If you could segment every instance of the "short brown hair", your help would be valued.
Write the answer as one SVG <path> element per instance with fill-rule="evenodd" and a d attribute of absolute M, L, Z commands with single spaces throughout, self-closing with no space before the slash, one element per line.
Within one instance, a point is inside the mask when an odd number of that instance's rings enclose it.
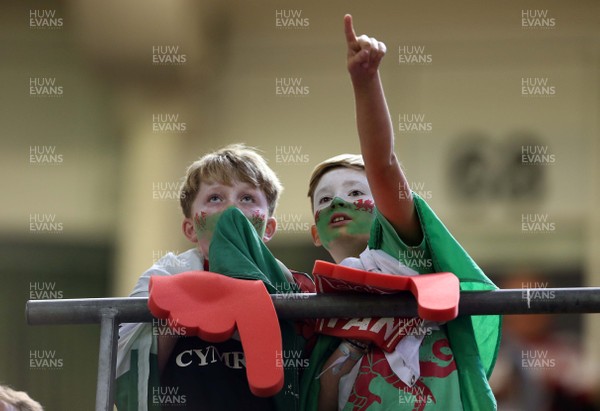
<path fill-rule="evenodd" d="M 274 214 L 279 196 L 283 188 L 276 174 L 267 164 L 264 158 L 259 154 L 255 148 L 240 144 L 233 144 L 203 156 L 188 167 L 180 193 L 180 203 L 183 213 L 187 218 L 191 217 L 191 208 L 202 182 L 214 182 L 229 185 L 234 181 L 238 181 L 248 183 L 262 190 L 266 196 L 270 217 Z"/>
<path fill-rule="evenodd" d="M 315 167 L 312 172 L 309 183 L 309 189 L 307 194 L 311 201 L 311 207 L 313 207 L 314 194 L 316 187 L 323 175 L 332 170 L 338 168 L 348 168 L 358 170 L 365 171 L 364 161 L 362 155 L 352 154 L 342 154 L 330 158 L 322 162 Z"/>

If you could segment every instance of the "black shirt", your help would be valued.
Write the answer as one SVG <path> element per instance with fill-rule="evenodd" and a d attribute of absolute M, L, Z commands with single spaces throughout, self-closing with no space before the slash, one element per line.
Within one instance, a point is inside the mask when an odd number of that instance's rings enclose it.
<path fill-rule="evenodd" d="M 196 337 L 179 337 L 161 376 L 161 387 L 152 387 L 149 402 L 154 405 L 160 405 L 162 411 L 232 411 L 245 410 L 268 411 L 275 410 L 272 398 L 263 398 L 254 396 L 250 391 L 247 379 L 245 361 L 241 343 L 236 340 L 231 339 L 221 343 L 212 343 L 206 342 Z"/>

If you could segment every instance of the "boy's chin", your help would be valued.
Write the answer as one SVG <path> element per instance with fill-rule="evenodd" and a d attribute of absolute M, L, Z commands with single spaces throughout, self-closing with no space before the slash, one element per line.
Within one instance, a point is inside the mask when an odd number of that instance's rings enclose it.
<path fill-rule="evenodd" d="M 360 234 L 356 233 L 349 233 L 347 229 L 343 229 L 339 231 L 339 236 L 335 240 L 336 242 L 345 243 L 358 243 L 365 242 L 365 248 L 368 241 L 370 236 L 370 232 Z"/>

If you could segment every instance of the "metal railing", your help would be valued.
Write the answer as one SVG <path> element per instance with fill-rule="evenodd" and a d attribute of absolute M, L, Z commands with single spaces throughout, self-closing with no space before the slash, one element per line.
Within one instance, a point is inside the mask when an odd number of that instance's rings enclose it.
<path fill-rule="evenodd" d="M 118 334 L 118 326 L 122 323 L 137 323 L 150 322 L 154 319 L 147 306 L 148 298 L 109 298 L 42 300 L 31 300 L 26 303 L 26 315 L 28 324 L 35 325 L 82 324 L 100 323 L 101 330 L 100 337 L 98 376 L 96 398 L 96 411 L 109 411 L 113 409 L 114 399 Z M 556 314 L 561 313 L 600 313 L 600 288 L 579 288 L 505 289 L 507 290 L 461 292 L 459 306 L 459 315 Z M 315 318 L 417 317 L 417 303 L 410 292 L 399 292 L 394 294 L 385 295 L 363 294 L 346 295 L 308 294 L 284 294 L 272 295 L 273 304 L 279 318 L 293 320 Z"/>

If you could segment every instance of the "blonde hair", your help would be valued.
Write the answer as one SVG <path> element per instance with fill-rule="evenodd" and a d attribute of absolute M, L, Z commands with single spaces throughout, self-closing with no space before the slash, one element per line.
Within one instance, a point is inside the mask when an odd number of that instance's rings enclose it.
<path fill-rule="evenodd" d="M 322 162 L 315 167 L 312 172 L 309 183 L 309 189 L 307 194 L 311 201 L 311 207 L 313 206 L 314 194 L 316 188 L 323 175 L 332 170 L 338 168 L 348 168 L 363 171 L 365 171 L 364 161 L 362 155 L 350 154 L 341 154 L 330 158 Z"/>
<path fill-rule="evenodd" d="M 37 402 L 30 398 L 26 392 L 16 391 L 6 386 L 0 385 L 0 402 L 14 407 L 20 411 L 43 411 L 42 406 Z"/>
<path fill-rule="evenodd" d="M 269 215 L 273 215 L 281 192 L 283 188 L 276 174 L 267 164 L 264 158 L 259 154 L 255 148 L 246 146 L 242 144 L 233 144 L 203 156 L 188 167 L 180 193 L 180 203 L 183 213 L 187 217 L 191 217 L 191 209 L 202 182 L 210 182 L 230 185 L 235 181 L 248 183 L 260 189 L 264 192 L 268 203 Z"/>

